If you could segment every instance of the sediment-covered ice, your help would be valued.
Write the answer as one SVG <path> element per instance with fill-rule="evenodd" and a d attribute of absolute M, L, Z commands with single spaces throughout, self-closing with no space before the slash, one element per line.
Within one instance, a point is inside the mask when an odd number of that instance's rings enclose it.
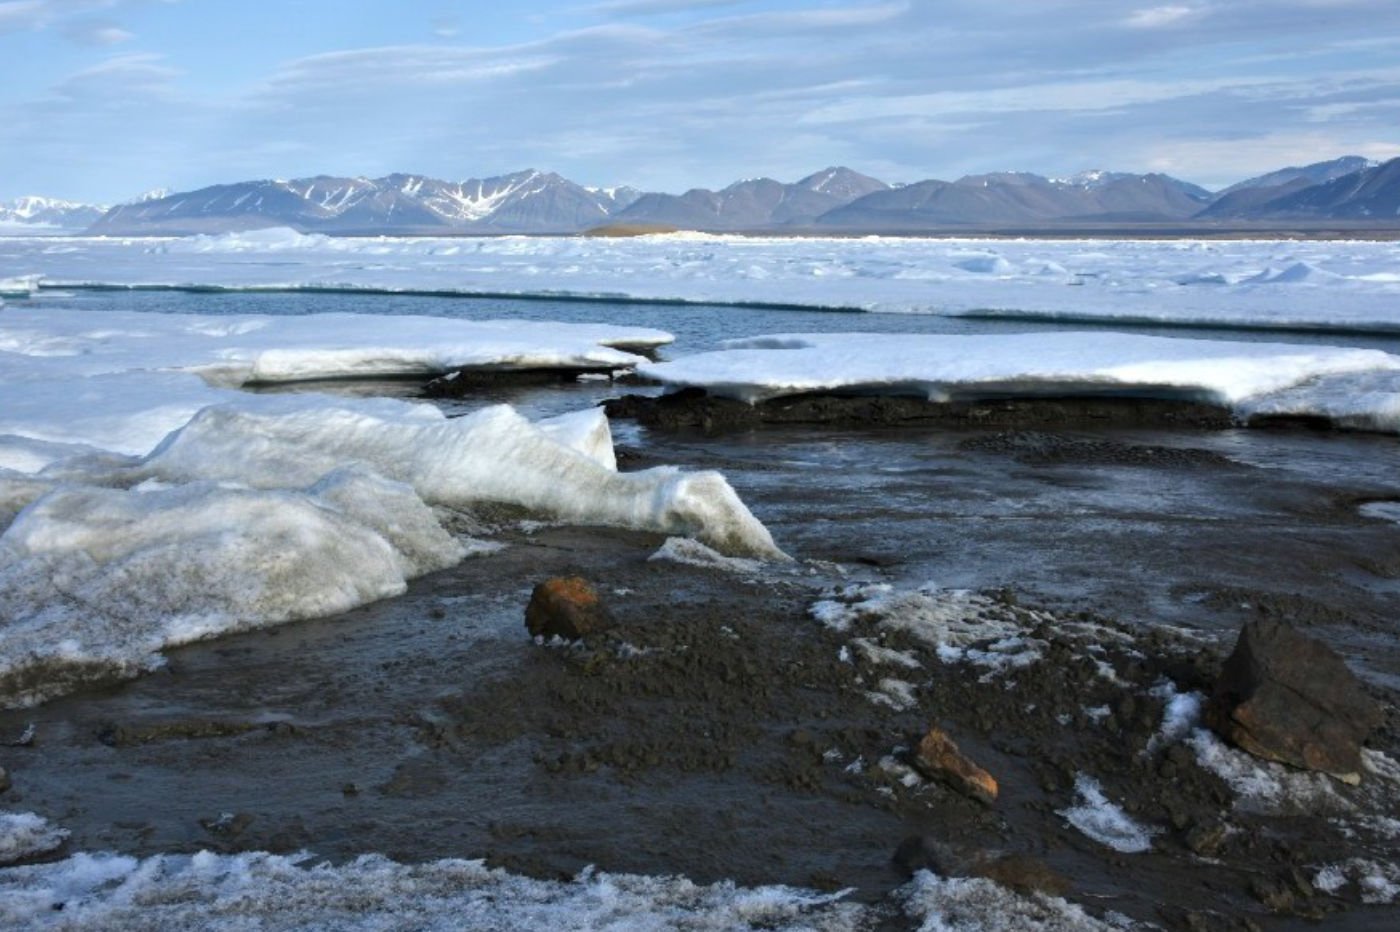
<path fill-rule="evenodd" d="M 61 485 L 28 506 L 0 538 L 0 694 L 6 705 L 35 703 L 71 688 L 85 678 L 130 676 L 157 665 L 164 648 L 243 629 L 332 614 L 404 592 L 407 579 L 454 564 L 465 554 L 462 545 L 440 527 L 427 505 L 407 486 L 354 468 L 341 468 L 300 491 L 229 488 L 202 480 L 150 492 Z"/>
<path fill-rule="evenodd" d="M 1400 430 L 1400 357 L 1373 349 L 1168 338 L 1136 334 L 1059 332 L 1027 334 L 785 334 L 728 341 L 724 349 L 640 366 L 640 373 L 672 386 L 701 387 L 714 394 L 752 402 L 802 393 L 831 392 L 913 395 L 935 401 L 1057 395 L 1110 395 L 1193 400 L 1231 407 L 1243 414 L 1289 412 L 1333 418 L 1345 424 L 1389 431 Z"/>
<path fill-rule="evenodd" d="M 1400 332 L 1400 256 L 1392 242 L 1045 240 L 743 237 L 684 234 L 615 239 L 568 237 L 427 238 L 342 238 L 272 230 L 177 239 L 36 237 L 6 240 L 0 250 L 0 276 L 39 273 L 52 285 L 99 283 L 122 285 L 193 285 L 238 288 L 337 288 L 765 304 L 872 311 L 1180 325 Z"/>

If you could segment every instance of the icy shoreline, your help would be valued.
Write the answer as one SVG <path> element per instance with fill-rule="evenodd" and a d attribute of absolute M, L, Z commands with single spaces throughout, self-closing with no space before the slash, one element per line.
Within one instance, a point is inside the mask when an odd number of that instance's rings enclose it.
<path fill-rule="evenodd" d="M 436 373 L 455 367 L 510 369 L 568 366 L 631 368 L 643 359 L 606 345 L 658 346 L 671 335 L 644 328 L 335 314 L 295 318 L 130 314 L 4 309 L 0 314 L 0 602 L 0 705 L 32 705 L 91 682 L 133 676 L 161 665 L 163 649 L 216 635 L 338 613 L 404 592 L 408 581 L 491 548 L 445 529 L 479 506 L 502 503 L 565 521 L 690 535 L 728 554 L 784 560 L 784 555 L 720 474 L 664 467 L 619 474 L 606 417 L 596 409 L 532 423 L 504 404 L 452 419 L 430 404 L 316 395 L 249 395 L 237 387 L 259 381 Z"/>

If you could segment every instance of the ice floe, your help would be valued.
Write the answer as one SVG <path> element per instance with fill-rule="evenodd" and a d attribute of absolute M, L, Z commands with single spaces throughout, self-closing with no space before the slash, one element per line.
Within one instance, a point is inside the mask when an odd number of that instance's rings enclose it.
<path fill-rule="evenodd" d="M 617 239 L 568 237 L 420 238 L 340 238 L 281 229 L 182 238 L 35 238 L 7 239 L 0 253 L 0 276 L 41 274 L 48 285 L 100 284 L 276 289 L 353 289 L 761 304 L 873 311 L 1173 325 L 1400 332 L 1400 253 L 1388 242 L 1041 240 L 750 237 L 679 234 Z"/>
<path fill-rule="evenodd" d="M 778 397 L 817 392 L 915 395 L 934 401 L 1073 395 L 1149 397 L 1197 401 L 1233 408 L 1243 416 L 1262 413 L 1312 414 L 1348 425 L 1388 431 L 1400 430 L 1400 357 L 1374 349 L 1168 338 L 1135 334 L 1058 332 L 1008 335 L 832 334 L 785 334 L 728 341 L 722 350 L 639 366 L 640 373 L 674 387 L 701 387 L 713 394 L 754 402 Z"/>
<path fill-rule="evenodd" d="M 199 373 L 209 384 L 224 386 L 354 377 L 431 376 L 464 367 L 509 368 L 626 369 L 640 361 L 638 355 L 617 348 L 649 349 L 672 342 L 671 334 L 654 329 L 597 324 L 507 320 L 471 320 L 405 315 L 386 316 L 341 313 L 289 316 L 155 314 L 9 307 L 0 318 L 0 351 L 7 353 L 0 376 L 14 378 L 15 356 L 52 362 L 34 372 L 33 377 L 73 376 L 142 370 L 176 370 Z"/>

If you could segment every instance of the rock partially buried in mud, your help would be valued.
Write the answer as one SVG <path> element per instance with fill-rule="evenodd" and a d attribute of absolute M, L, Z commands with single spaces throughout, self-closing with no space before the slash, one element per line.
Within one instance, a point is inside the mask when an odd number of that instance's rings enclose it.
<path fill-rule="evenodd" d="M 911 877 L 922 869 L 944 876 L 964 876 L 985 878 L 1022 893 L 1040 893 L 1060 897 L 1069 891 L 1069 882 L 1038 859 L 1024 855 L 992 852 L 966 852 L 930 836 L 913 835 L 905 839 L 895 851 L 891 862 L 905 875 Z"/>
<path fill-rule="evenodd" d="M 580 576 L 550 578 L 536 586 L 526 610 L 525 623 L 531 636 L 548 638 L 557 636 L 569 640 L 576 640 L 612 625 L 613 619 L 594 587 Z"/>
<path fill-rule="evenodd" d="M 1351 783 L 1359 782 L 1361 767 L 1360 749 L 1370 732 L 1382 722 L 1381 708 L 1367 694 L 1336 652 L 1278 621 L 1262 620 L 1245 624 L 1233 653 L 1225 662 L 1206 713 L 1207 723 L 1222 737 L 1255 756 L 1309 770 L 1325 772 Z"/>
<path fill-rule="evenodd" d="M 942 729 L 932 728 L 921 740 L 915 752 L 914 762 L 917 769 L 930 778 L 941 780 L 960 792 L 987 805 L 994 804 L 999 792 L 998 783 L 989 773 L 962 754 L 953 740 Z"/>

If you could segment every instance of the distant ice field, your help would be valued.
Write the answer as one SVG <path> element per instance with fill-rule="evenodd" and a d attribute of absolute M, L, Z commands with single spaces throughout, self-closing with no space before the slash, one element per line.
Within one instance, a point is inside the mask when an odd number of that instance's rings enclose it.
<path fill-rule="evenodd" d="M 345 290 L 737 305 L 777 308 L 816 308 L 891 313 L 1148 325 L 1400 334 L 1400 244 L 1381 242 L 1022 240 L 877 238 L 835 239 L 718 236 L 686 234 L 619 239 L 564 237 L 431 238 L 340 238 L 268 230 L 180 239 L 0 238 L 0 279 L 38 277 L 42 286 L 193 287 L 223 289 Z"/>

